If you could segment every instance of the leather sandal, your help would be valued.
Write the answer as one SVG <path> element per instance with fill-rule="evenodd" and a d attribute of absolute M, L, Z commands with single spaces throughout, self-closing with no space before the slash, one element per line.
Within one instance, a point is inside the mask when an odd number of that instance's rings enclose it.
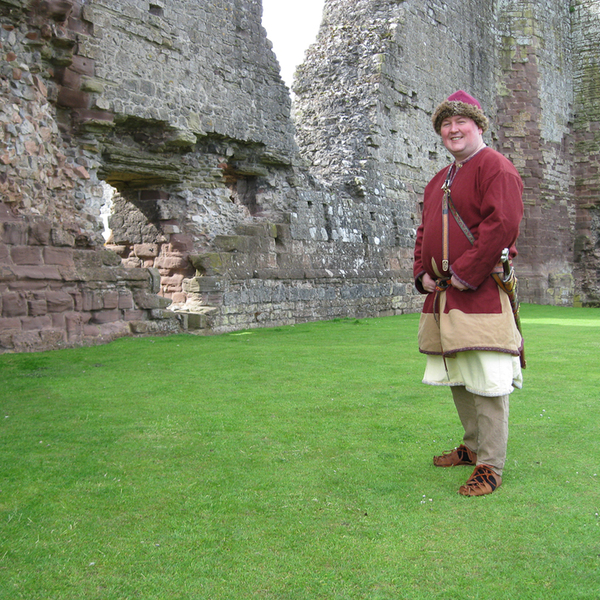
<path fill-rule="evenodd" d="M 476 465 L 477 459 L 477 455 L 467 447 L 462 444 L 460 446 L 451 451 L 445 452 L 441 455 L 433 457 L 433 464 L 438 467 L 448 467 L 460 465 Z"/>
<path fill-rule="evenodd" d="M 492 493 L 501 485 L 502 481 L 501 476 L 494 472 L 490 466 L 485 464 L 477 465 L 470 477 L 464 485 L 459 488 L 458 493 L 465 496 L 480 496 Z"/>

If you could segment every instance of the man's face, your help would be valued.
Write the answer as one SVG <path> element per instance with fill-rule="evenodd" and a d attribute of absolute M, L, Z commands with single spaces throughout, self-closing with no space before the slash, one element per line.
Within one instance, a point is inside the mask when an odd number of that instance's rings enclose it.
<path fill-rule="evenodd" d="M 482 131 L 473 120 L 464 116 L 458 115 L 447 118 L 442 121 L 440 133 L 444 145 L 447 149 L 455 158 L 459 162 L 466 159 L 477 150 L 482 141 Z"/>

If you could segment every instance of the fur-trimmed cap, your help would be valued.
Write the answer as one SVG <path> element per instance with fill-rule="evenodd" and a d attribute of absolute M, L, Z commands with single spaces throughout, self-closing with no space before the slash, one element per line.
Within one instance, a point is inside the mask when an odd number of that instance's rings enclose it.
<path fill-rule="evenodd" d="M 470 118 L 485 132 L 488 128 L 488 120 L 482 111 L 480 103 L 473 97 L 462 90 L 459 90 L 451 95 L 437 107 L 432 118 L 432 122 L 435 130 L 439 136 L 442 122 L 447 118 L 460 115 Z"/>

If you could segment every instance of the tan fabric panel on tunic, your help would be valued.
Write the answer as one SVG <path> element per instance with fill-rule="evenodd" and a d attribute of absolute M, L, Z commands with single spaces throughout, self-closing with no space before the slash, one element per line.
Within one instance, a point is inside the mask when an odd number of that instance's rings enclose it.
<path fill-rule="evenodd" d="M 502 309 L 502 314 L 469 314 L 456 310 L 451 310 L 448 314 L 444 313 L 446 297 L 445 292 L 441 292 L 439 297 L 440 311 L 438 325 L 433 314 L 425 313 L 421 315 L 418 334 L 419 348 L 423 353 L 443 354 L 451 354 L 455 352 L 475 349 L 507 352 L 514 355 L 518 355 L 522 340 L 515 324 L 508 296 L 499 290 Z"/>

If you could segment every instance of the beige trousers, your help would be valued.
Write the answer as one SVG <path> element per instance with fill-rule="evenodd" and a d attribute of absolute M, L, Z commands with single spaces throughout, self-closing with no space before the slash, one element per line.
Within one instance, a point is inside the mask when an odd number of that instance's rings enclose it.
<path fill-rule="evenodd" d="M 499 475 L 501 475 L 506 461 L 508 435 L 509 395 L 493 397 L 480 396 L 467 391 L 464 386 L 452 386 L 451 388 L 455 405 L 465 432 L 463 440 L 463 444 L 477 454 L 477 464 L 487 464 Z"/>

